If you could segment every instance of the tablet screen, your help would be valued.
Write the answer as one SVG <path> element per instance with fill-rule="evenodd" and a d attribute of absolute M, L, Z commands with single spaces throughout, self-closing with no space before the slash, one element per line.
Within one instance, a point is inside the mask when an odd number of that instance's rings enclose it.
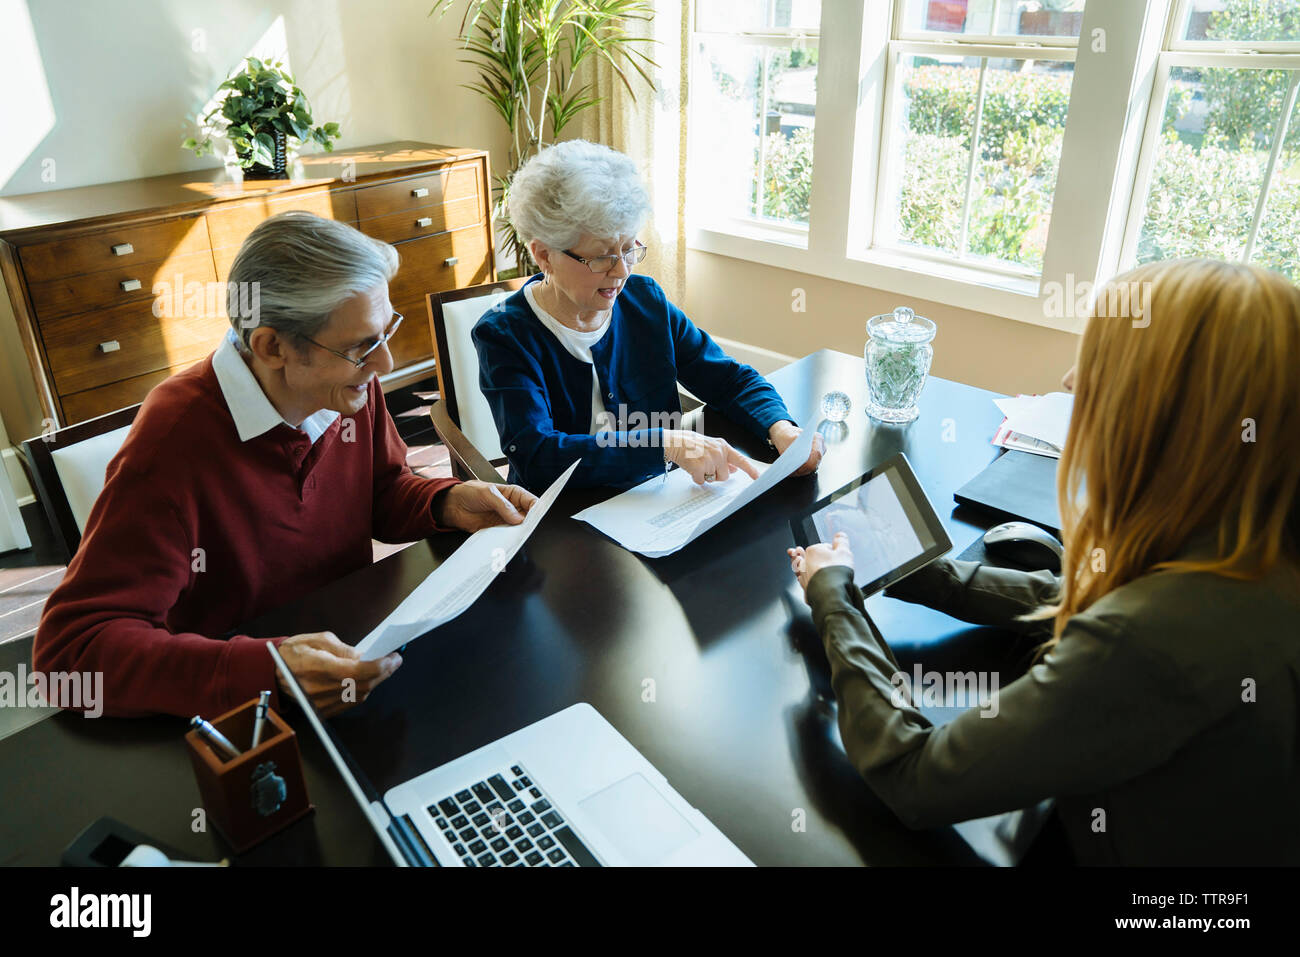
<path fill-rule="evenodd" d="M 951 542 L 904 457 L 900 454 L 819 502 L 792 523 L 797 543 L 806 546 L 819 542 L 830 542 L 837 532 L 847 533 L 854 557 L 854 583 L 868 593 L 884 588 L 944 553 L 951 547 Z"/>

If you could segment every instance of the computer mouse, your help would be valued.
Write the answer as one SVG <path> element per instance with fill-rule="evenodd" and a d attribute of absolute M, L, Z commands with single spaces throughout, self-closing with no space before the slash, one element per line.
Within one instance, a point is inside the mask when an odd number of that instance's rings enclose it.
<path fill-rule="evenodd" d="M 1060 570 L 1064 546 L 1053 535 L 1038 526 L 1025 522 L 1016 521 L 1001 524 L 989 529 L 983 537 L 984 546 L 990 556 L 1007 561 L 1028 569 L 1045 569 L 1057 574 Z"/>
<path fill-rule="evenodd" d="M 135 847 L 120 863 L 119 867 L 161 867 L 171 866 L 172 862 L 163 852 L 153 846 L 141 844 Z"/>

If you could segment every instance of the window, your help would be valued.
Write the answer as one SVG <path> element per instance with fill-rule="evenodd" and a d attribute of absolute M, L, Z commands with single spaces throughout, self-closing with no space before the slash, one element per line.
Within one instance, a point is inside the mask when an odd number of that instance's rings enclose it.
<path fill-rule="evenodd" d="M 802 5 L 796 0 L 697 0 L 692 36 L 689 242 L 696 249 L 1070 331 L 1081 329 L 1090 288 L 1135 264 L 1176 256 L 1203 255 L 1263 264 L 1300 282 L 1300 0 L 858 0 Z M 804 76 L 800 103 L 781 85 L 791 72 Z M 794 147 L 804 116 L 817 137 Z"/>
<path fill-rule="evenodd" d="M 697 0 L 693 41 L 691 174 L 693 215 L 703 222 L 775 229 L 790 233 L 790 242 L 806 242 L 813 169 L 813 135 L 817 94 L 819 0 Z"/>
<path fill-rule="evenodd" d="M 1076 41 L 1082 21 L 1084 1 L 1049 4 L 1020 0 L 899 0 L 889 55 L 889 120 L 883 146 L 874 244 L 979 264 L 982 268 L 1036 276 L 1042 267 L 1071 92 Z"/>
<path fill-rule="evenodd" d="M 1143 158 L 1131 208 L 1122 266 L 1184 256 L 1203 256 L 1261 264 L 1300 282 L 1300 105 L 1296 104 L 1300 77 L 1300 3 L 1290 0 L 1183 0 L 1178 4 L 1159 62 Z"/>

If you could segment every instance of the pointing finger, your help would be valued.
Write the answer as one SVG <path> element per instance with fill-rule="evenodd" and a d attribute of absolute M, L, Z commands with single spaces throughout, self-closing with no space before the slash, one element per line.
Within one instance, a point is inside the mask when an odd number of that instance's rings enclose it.
<path fill-rule="evenodd" d="M 749 460 L 734 449 L 728 446 L 727 451 L 727 456 L 728 462 L 754 479 L 759 479 L 759 472 Z"/>

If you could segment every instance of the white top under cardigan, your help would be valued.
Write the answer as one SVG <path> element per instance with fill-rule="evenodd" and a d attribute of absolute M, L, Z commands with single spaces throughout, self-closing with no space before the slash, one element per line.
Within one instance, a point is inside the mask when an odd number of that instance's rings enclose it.
<path fill-rule="evenodd" d="M 534 313 L 542 324 L 555 336 L 568 353 L 591 366 L 592 382 L 592 412 L 588 434 L 594 435 L 614 428 L 614 417 L 607 410 L 604 404 L 591 350 L 594 345 L 608 332 L 612 309 L 607 312 L 604 321 L 598 329 L 588 332 L 575 330 L 565 325 L 549 314 L 538 302 L 534 294 L 535 283 L 530 283 L 524 287 L 525 296 Z"/>

